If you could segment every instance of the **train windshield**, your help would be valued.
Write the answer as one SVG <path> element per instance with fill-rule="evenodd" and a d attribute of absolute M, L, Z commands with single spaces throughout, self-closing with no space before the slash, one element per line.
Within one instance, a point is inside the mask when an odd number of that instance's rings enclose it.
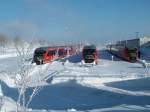
<path fill-rule="evenodd" d="M 83 51 L 83 55 L 85 63 L 93 63 L 94 61 L 94 55 L 96 51 L 95 49 L 84 49 Z"/>
<path fill-rule="evenodd" d="M 136 50 L 134 49 L 129 49 L 128 52 L 130 57 L 136 57 L 137 55 Z"/>
<path fill-rule="evenodd" d="M 85 59 L 85 60 L 89 60 L 94 61 L 94 57 L 95 49 L 86 49 L 83 51 L 83 55 Z"/>
<path fill-rule="evenodd" d="M 84 55 L 93 55 L 95 53 L 95 49 L 85 49 L 83 52 Z"/>
<path fill-rule="evenodd" d="M 44 50 L 36 50 L 34 55 L 37 56 L 43 56 L 44 52 L 45 53 L 47 52 Z"/>

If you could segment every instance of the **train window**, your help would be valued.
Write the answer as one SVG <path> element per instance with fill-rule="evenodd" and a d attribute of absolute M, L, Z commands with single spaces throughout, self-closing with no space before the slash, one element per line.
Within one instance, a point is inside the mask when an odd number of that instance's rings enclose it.
<path fill-rule="evenodd" d="M 55 50 L 51 51 L 49 51 L 48 54 L 49 56 L 54 55 L 55 55 Z"/>
<path fill-rule="evenodd" d="M 129 56 L 132 57 L 136 57 L 137 53 L 136 54 L 136 49 L 128 49 Z"/>
<path fill-rule="evenodd" d="M 61 50 L 59 50 L 58 53 L 59 55 L 63 55 L 65 53 Z"/>
<path fill-rule="evenodd" d="M 95 50 L 96 49 L 85 49 L 83 52 L 84 55 L 89 54 L 94 54 Z"/>
<path fill-rule="evenodd" d="M 40 56 L 46 53 L 46 51 L 42 50 L 37 50 L 36 52 L 35 50 L 35 55 L 39 55 Z"/>
<path fill-rule="evenodd" d="M 128 49 L 128 52 L 131 53 L 136 52 L 136 50 L 134 49 Z"/>

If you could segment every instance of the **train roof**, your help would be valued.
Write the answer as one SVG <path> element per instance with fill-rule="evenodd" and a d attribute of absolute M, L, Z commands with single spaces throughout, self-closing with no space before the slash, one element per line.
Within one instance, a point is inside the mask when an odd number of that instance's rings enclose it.
<path fill-rule="evenodd" d="M 35 51 L 39 51 L 44 50 L 44 51 L 49 47 L 40 47 L 35 49 L 37 50 Z"/>
<path fill-rule="evenodd" d="M 48 49 L 63 48 L 66 48 L 68 46 L 50 46 L 46 47 L 42 47 L 36 48 L 36 51 L 42 51 L 40 50 L 45 51 Z"/>
<path fill-rule="evenodd" d="M 83 49 L 96 49 L 96 46 L 94 45 L 86 45 L 86 47 L 85 45 Z"/>

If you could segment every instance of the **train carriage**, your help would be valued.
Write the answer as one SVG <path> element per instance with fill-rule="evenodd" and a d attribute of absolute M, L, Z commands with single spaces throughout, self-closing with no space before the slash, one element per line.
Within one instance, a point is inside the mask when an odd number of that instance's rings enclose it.
<path fill-rule="evenodd" d="M 64 46 L 55 46 L 53 47 L 41 47 L 36 49 L 34 53 L 33 59 L 33 63 L 34 62 L 39 65 L 40 64 L 48 63 L 49 62 L 62 58 L 66 57 L 67 55 L 71 55 L 75 54 L 75 51 L 70 50 L 72 51 L 70 51 L 69 52 L 68 47 Z M 70 46 L 69 48 L 71 49 Z M 73 49 L 73 46 L 72 47 Z"/>
<path fill-rule="evenodd" d="M 122 44 L 110 44 L 112 45 L 107 45 L 107 50 L 116 56 L 121 58 L 127 61 L 132 62 L 136 62 L 139 58 L 140 57 L 139 54 L 139 50 L 137 48 L 131 47 L 127 47 L 126 45 Z"/>

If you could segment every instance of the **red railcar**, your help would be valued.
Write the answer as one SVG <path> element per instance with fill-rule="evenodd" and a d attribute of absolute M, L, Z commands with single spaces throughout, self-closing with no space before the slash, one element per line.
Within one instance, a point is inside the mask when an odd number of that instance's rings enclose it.
<path fill-rule="evenodd" d="M 82 51 L 82 60 L 83 64 L 87 64 L 85 63 L 92 64 L 97 64 L 97 56 L 98 58 L 97 54 L 97 50 L 95 46 L 93 45 L 87 45 L 86 47 L 85 45 Z"/>
<path fill-rule="evenodd" d="M 126 46 L 122 44 L 115 44 L 113 45 L 109 45 L 107 46 L 107 50 L 118 57 L 119 57 L 127 61 L 132 62 L 136 62 L 140 57 L 139 50 L 137 48 L 129 47 Z"/>
<path fill-rule="evenodd" d="M 67 55 L 71 55 L 75 54 L 75 51 L 71 51 L 67 50 L 70 48 L 71 49 L 70 47 L 62 46 L 57 46 L 55 47 L 41 47 L 36 49 L 34 53 L 33 62 L 35 62 L 37 64 L 42 64 L 50 62 L 56 60 L 60 58 L 63 58 L 67 56 Z"/>

